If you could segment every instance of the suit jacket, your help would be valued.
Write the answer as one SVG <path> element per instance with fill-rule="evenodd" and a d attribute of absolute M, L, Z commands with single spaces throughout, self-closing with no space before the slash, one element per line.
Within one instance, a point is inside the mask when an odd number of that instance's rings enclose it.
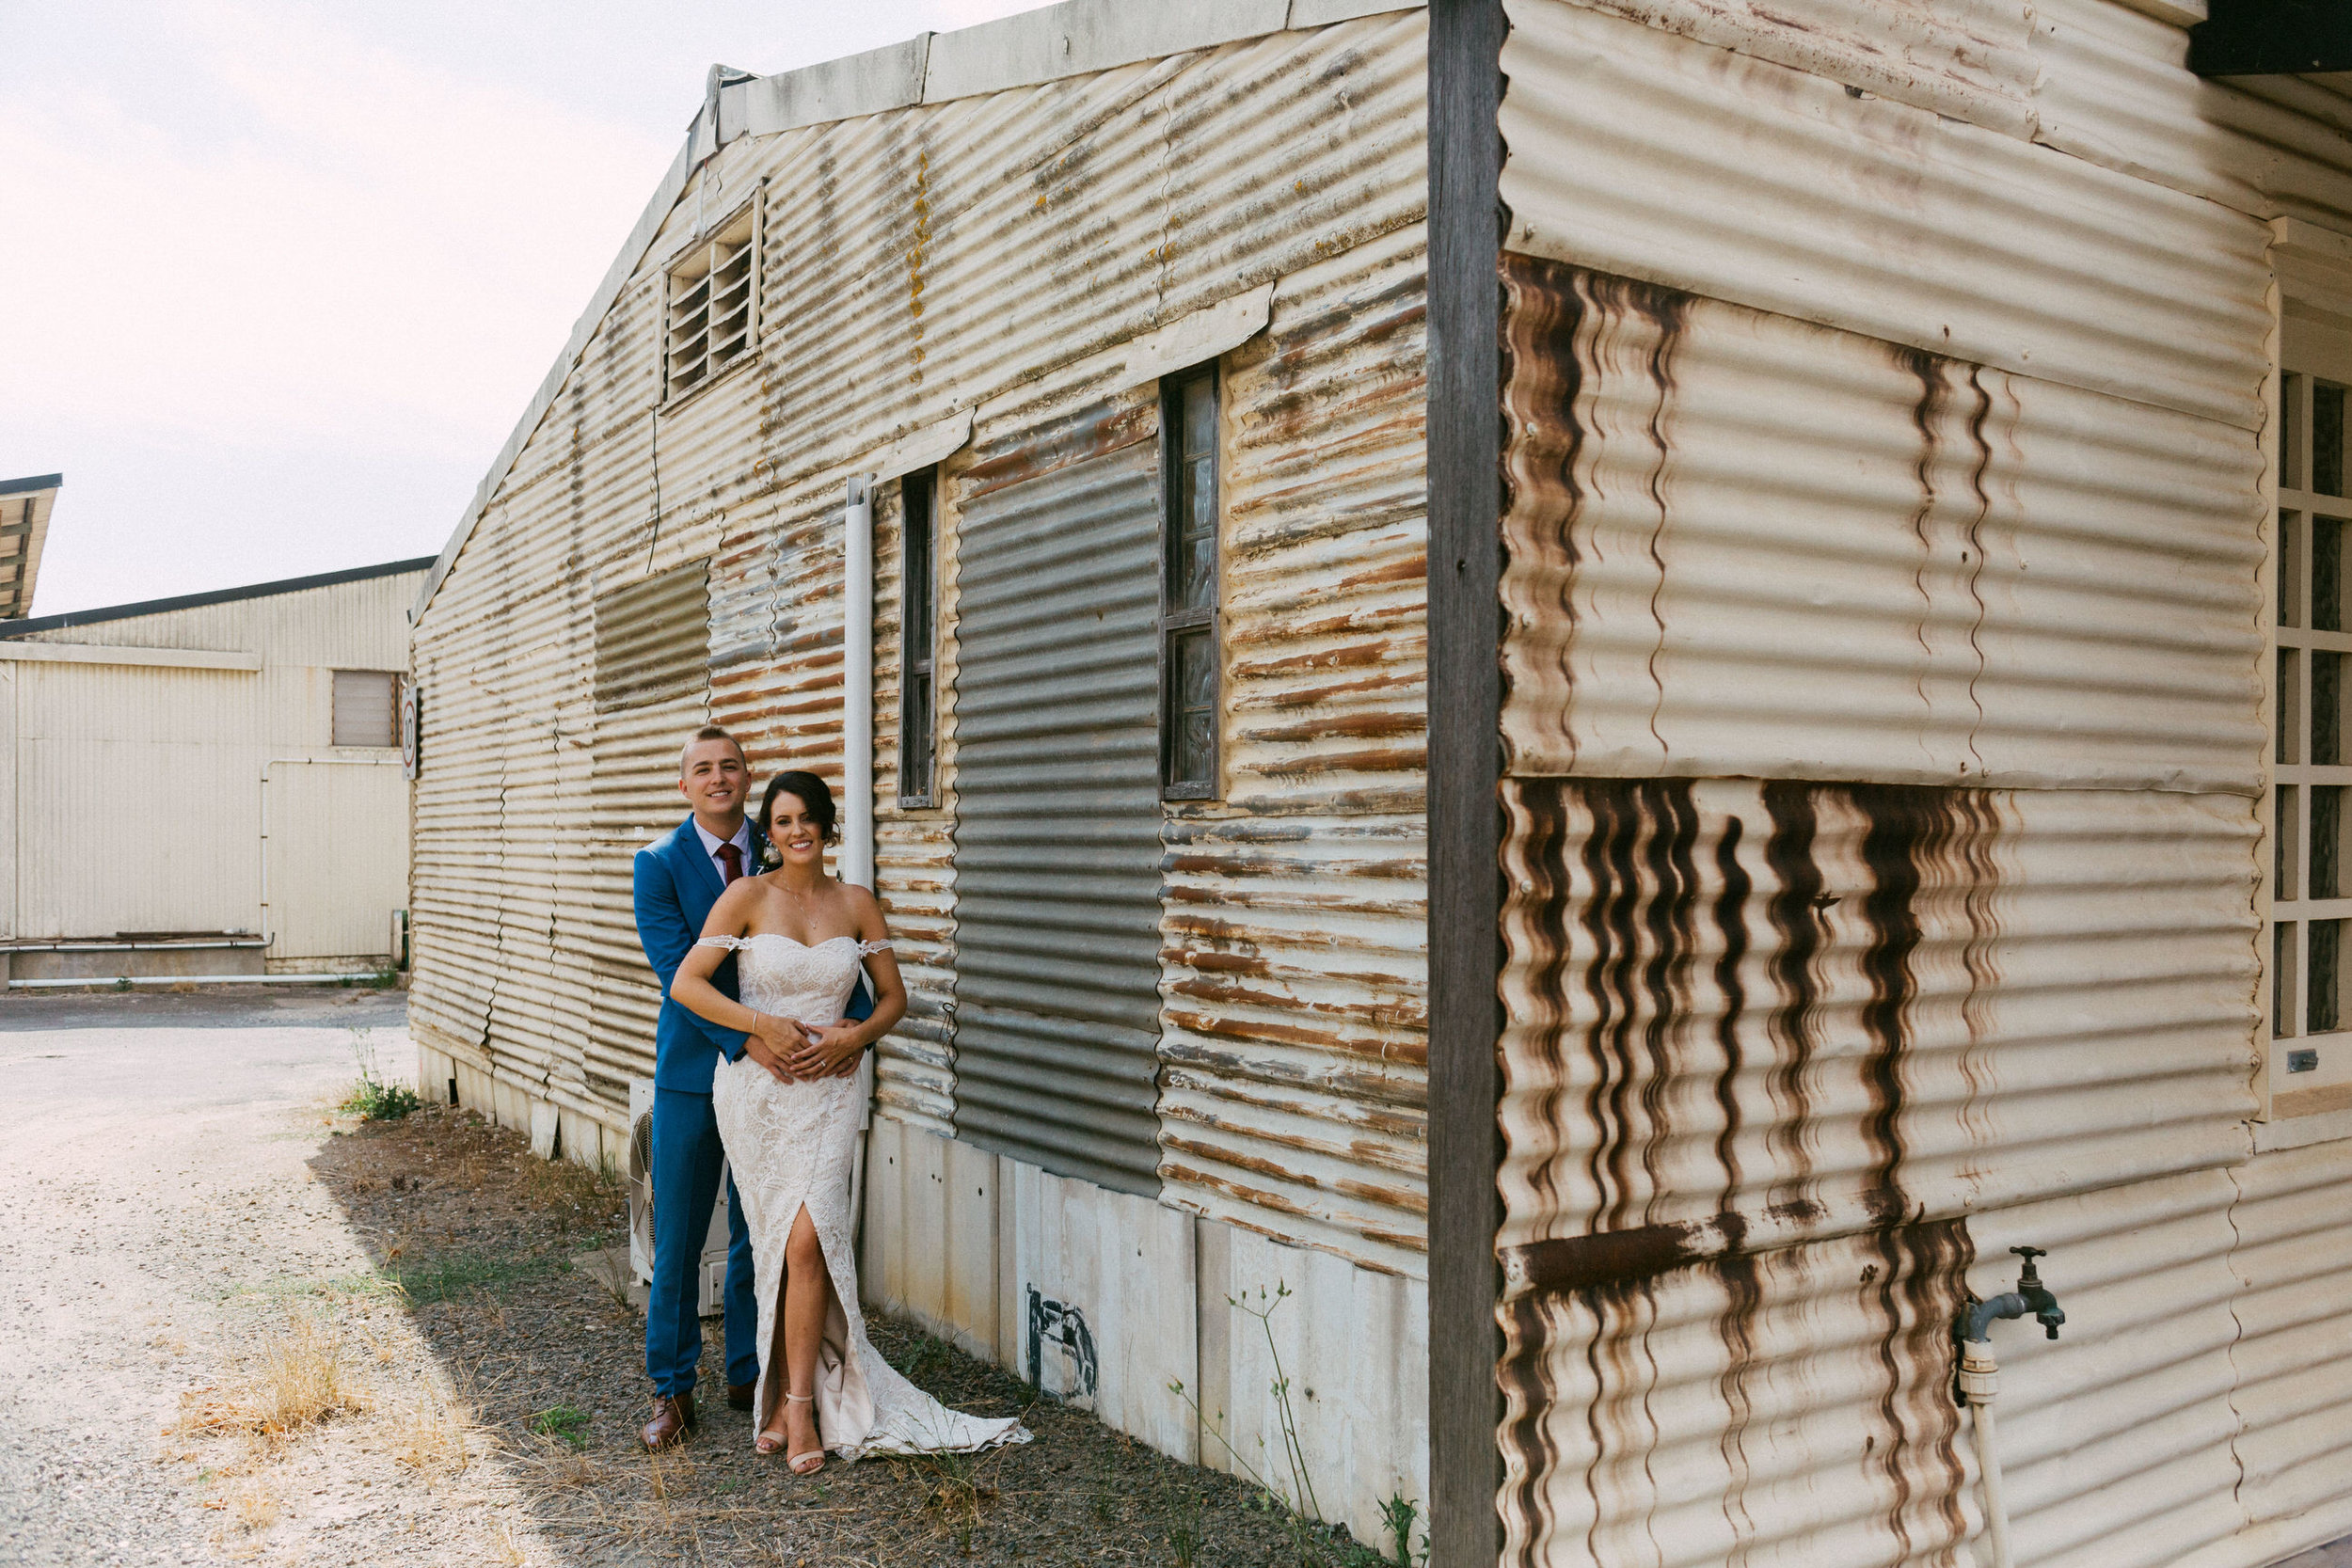
<path fill-rule="evenodd" d="M 633 871 L 635 918 L 642 946 L 664 993 L 657 1021 L 655 1082 L 659 1088 L 709 1094 L 720 1057 L 732 1061 L 741 1054 L 745 1035 L 705 1020 L 667 995 L 678 967 L 697 939 L 724 885 L 716 863 L 704 851 L 691 816 L 636 853 Z M 712 975 L 713 986 L 730 999 L 738 998 L 737 958 L 731 952 Z M 845 1011 L 850 1019 L 870 1017 L 874 1003 L 861 977 Z M 755 859 L 765 848 L 765 840 L 755 824 L 752 838 Z"/>

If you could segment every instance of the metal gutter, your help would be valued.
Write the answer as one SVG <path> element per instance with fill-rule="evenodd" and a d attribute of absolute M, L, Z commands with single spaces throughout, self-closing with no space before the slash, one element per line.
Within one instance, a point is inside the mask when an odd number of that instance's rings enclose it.
<path fill-rule="evenodd" d="M 1496 1373 L 1503 1347 L 1495 1314 L 1502 1288 L 1494 1242 L 1501 1223 L 1498 1041 L 1504 1026 L 1497 982 L 1502 968 L 1500 786 L 1502 446 L 1499 255 L 1507 221 L 1501 203 L 1501 53 L 1507 26 L 1500 0 L 1455 0 L 1431 8 L 1429 41 L 1428 673 L 1429 1249 L 1430 1563 L 1436 1568 L 1496 1563 L 1502 1555 L 1500 1428 L 1504 1411 Z"/>

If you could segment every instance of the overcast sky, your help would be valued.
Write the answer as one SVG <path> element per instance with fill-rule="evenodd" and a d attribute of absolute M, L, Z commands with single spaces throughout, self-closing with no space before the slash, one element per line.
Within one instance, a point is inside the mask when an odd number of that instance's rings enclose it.
<path fill-rule="evenodd" d="M 0 478 L 63 472 L 33 612 L 46 614 L 437 553 L 679 144 L 712 61 L 766 73 L 1030 8 L 1031 0 L 410 0 L 365 6 L 312 0 L 115 0 L 81 5 L 0 0 Z"/>

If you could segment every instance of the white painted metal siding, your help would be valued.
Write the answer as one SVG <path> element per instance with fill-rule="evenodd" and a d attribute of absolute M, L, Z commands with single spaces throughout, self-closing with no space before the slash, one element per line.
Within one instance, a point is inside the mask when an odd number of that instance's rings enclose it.
<path fill-rule="evenodd" d="M 266 832 L 266 927 L 276 939 L 267 952 L 270 958 L 359 958 L 391 953 L 390 917 L 407 904 L 407 841 L 409 788 L 396 757 L 380 760 L 314 759 L 270 763 L 262 788 Z"/>
<path fill-rule="evenodd" d="M 2262 454 L 2253 435 L 2230 425 L 1531 258 L 1509 263 L 1513 419 L 1508 732 L 1518 771 L 1788 777 L 2258 792 Z"/>
<path fill-rule="evenodd" d="M 1514 0 L 1505 55 L 1507 447 L 1505 737 L 1511 772 L 1504 1190 L 1506 1558 L 1528 1563 L 1950 1563 L 1982 1551 L 1973 1452 L 1951 1392 L 1951 1313 L 2015 1278 L 2010 1244 L 2043 1245 L 2071 1323 L 2059 1343 L 2004 1328 L 2004 1436 L 2020 1563 L 2258 1565 L 2352 1528 L 2343 1479 L 2344 1145 L 2253 1155 L 2264 773 L 2265 397 L 2272 343 L 2267 218 L 2283 212 L 2344 224 L 2343 102 L 2321 84 L 2208 85 L 2186 75 L 2180 30 L 2102 0 L 1953 8 L 1581 6 Z"/>
<path fill-rule="evenodd" d="M 261 851 L 256 673 L 232 671 L 15 661 L 16 721 L 11 749 L 16 795 L 17 938 L 27 939 L 110 938 L 124 931 L 259 932 Z"/>

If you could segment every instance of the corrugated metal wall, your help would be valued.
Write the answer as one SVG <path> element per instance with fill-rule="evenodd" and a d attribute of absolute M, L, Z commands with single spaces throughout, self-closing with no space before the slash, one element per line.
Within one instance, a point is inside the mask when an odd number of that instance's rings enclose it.
<path fill-rule="evenodd" d="M 1150 1173 L 1153 1134 L 1185 1148 L 1155 1178 L 1163 1196 L 1409 1273 L 1420 1271 L 1419 286 L 1424 22 L 1409 10 L 1249 40 L 1043 84 L 735 140 L 694 172 L 491 495 L 418 625 L 418 667 L 427 684 L 428 767 L 419 787 L 420 1030 L 478 1070 L 618 1124 L 617 1103 L 550 1087 L 568 1047 L 564 997 L 599 994 L 589 955 L 605 942 L 620 989 L 635 946 L 610 889 L 541 857 L 536 820 L 587 820 L 592 603 L 638 578 L 707 561 L 709 714 L 746 738 L 757 775 L 796 765 L 838 781 L 842 482 L 886 443 L 970 407 L 988 451 L 1019 446 L 1082 404 L 1130 393 L 1120 345 L 1279 279 L 1273 332 L 1230 367 L 1228 808 L 1153 815 L 1140 880 L 1174 891 L 1145 928 L 1142 986 L 1182 997 L 1139 1021 L 1177 1065 L 1159 1122 L 1125 1133 Z M 895 804 L 896 486 L 877 506 L 877 876 L 915 996 L 910 1019 L 880 1050 L 878 1098 L 885 1113 L 942 1132 L 963 1117 L 948 1039 L 961 977 L 962 874 L 949 860 L 949 829 L 961 810 L 961 531 L 968 453 L 946 465 L 941 498 L 941 809 L 902 813 Z M 764 185 L 768 224 L 761 355 L 657 411 L 653 313 L 665 261 Z M 1347 709 L 1338 732 L 1312 734 L 1312 701 Z"/>
<path fill-rule="evenodd" d="M 1503 1199 L 1506 1560 L 1533 1563 L 1948 1563 L 1981 1560 L 1974 1457 L 1950 1386 L 1952 1313 L 2014 1281 L 2010 1244 L 2041 1244 L 2071 1321 L 2061 1342 L 1999 1333 L 2014 1532 L 2021 1564 L 2259 1564 L 2352 1528 L 2333 1390 L 2352 1370 L 2344 1327 L 2343 1146 L 2256 1154 L 2266 376 L 2273 351 L 2265 216 L 2344 212 L 2342 101 L 2312 84 L 2238 89 L 2187 77 L 2181 31 L 2102 0 L 1939 8 L 1509 3 L 1505 171 L 1507 935 Z"/>
<path fill-rule="evenodd" d="M 962 475 L 960 515 L 957 711 L 959 813 L 954 833 L 959 920 L 955 1126 L 958 1136 L 1057 1173 L 1146 1196 L 1156 1195 L 1160 811 L 1156 706 L 1160 459 L 1152 403 L 1089 405 L 1002 450 L 985 446 Z"/>

